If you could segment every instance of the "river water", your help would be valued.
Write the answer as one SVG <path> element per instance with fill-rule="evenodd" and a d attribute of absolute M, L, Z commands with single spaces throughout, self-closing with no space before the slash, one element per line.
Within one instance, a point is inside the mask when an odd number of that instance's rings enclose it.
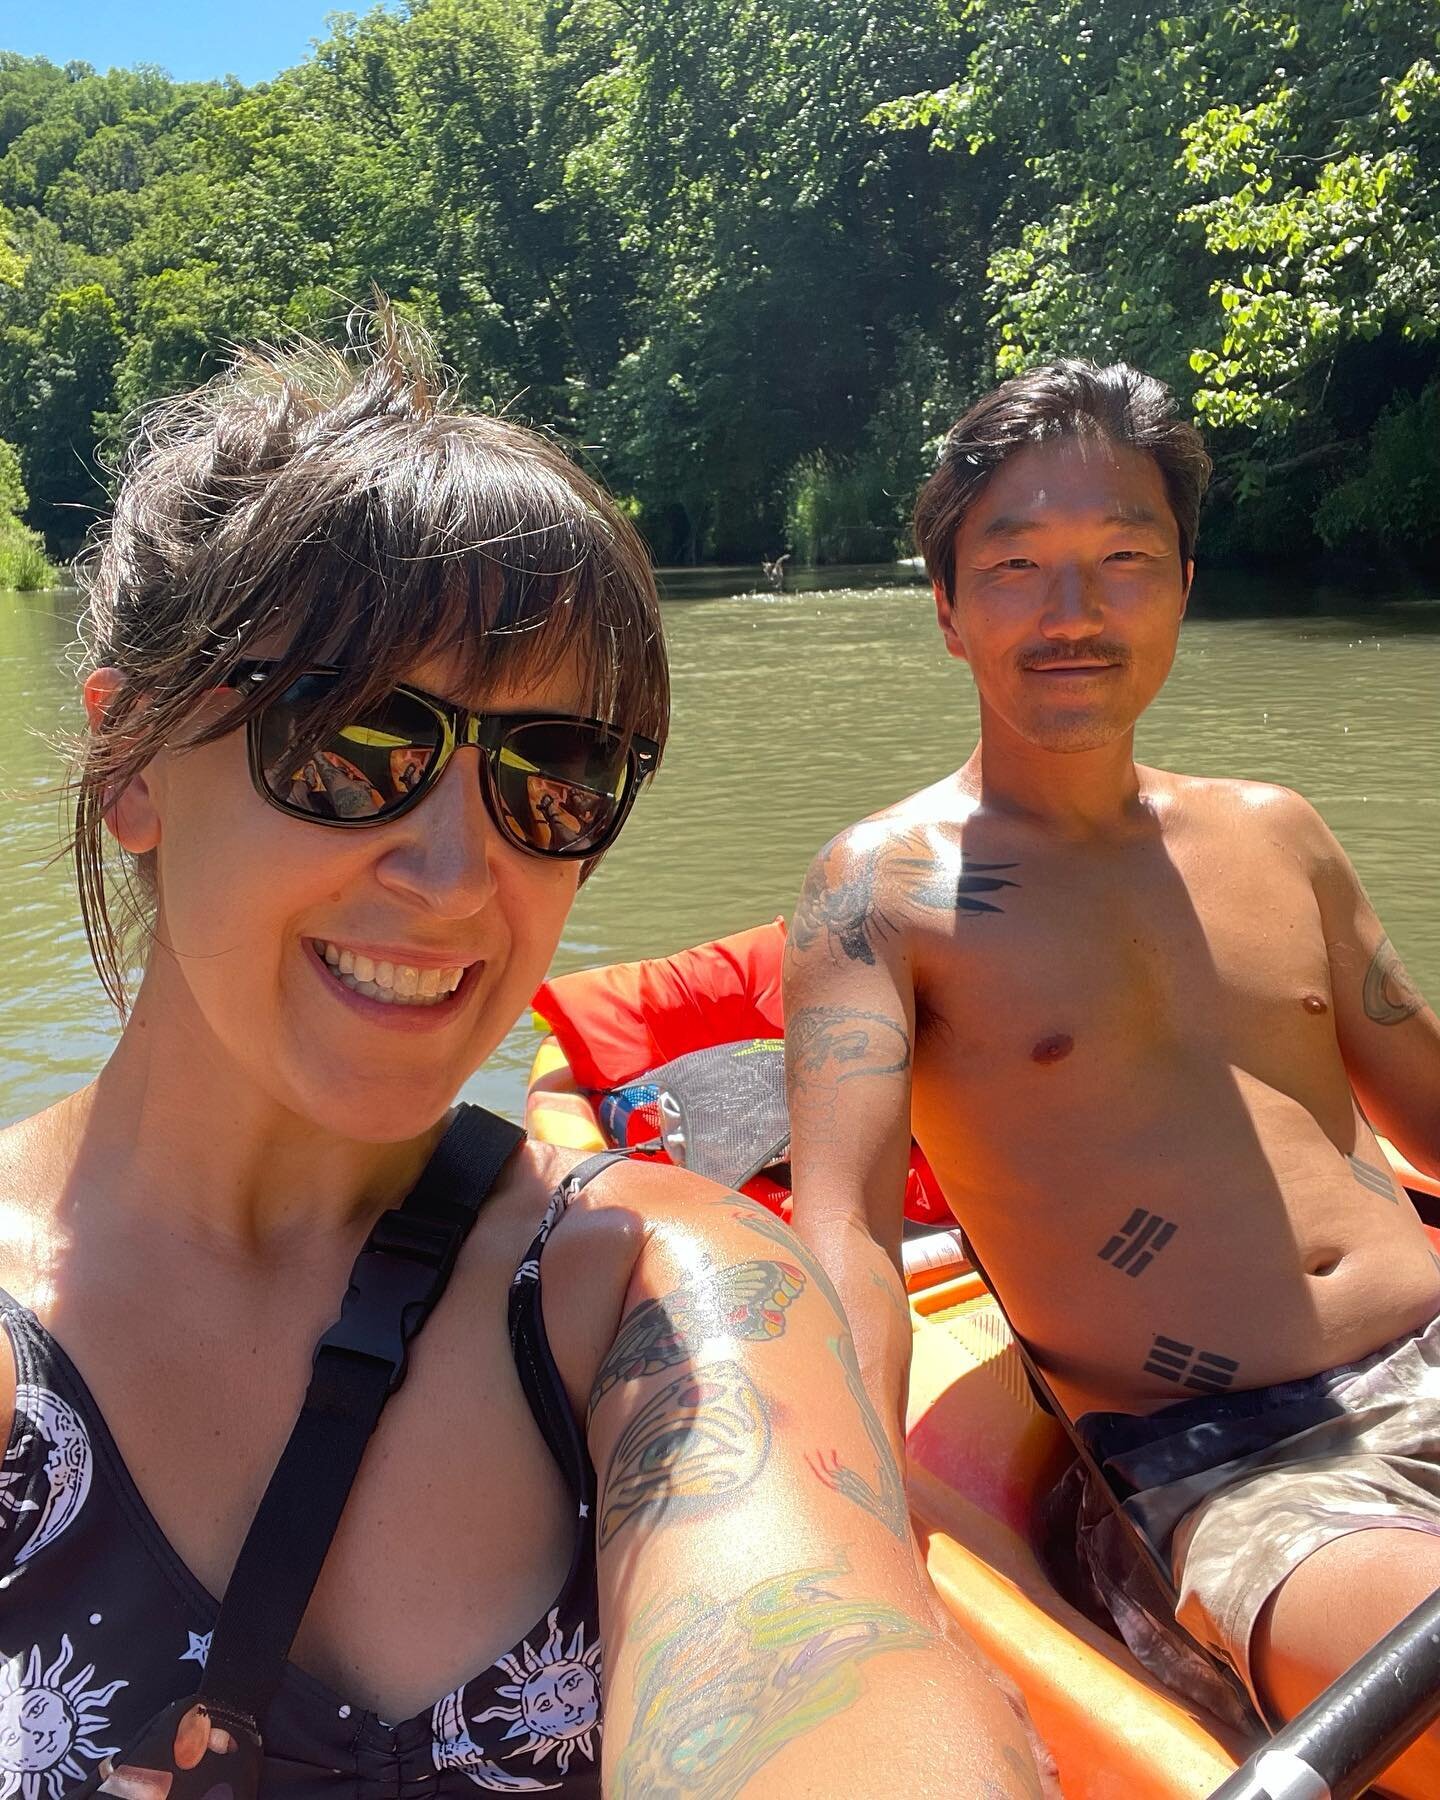
<path fill-rule="evenodd" d="M 967 672 L 943 654 L 927 589 L 898 571 L 825 571 L 801 578 L 805 592 L 753 592 L 754 571 L 707 571 L 670 578 L 665 616 L 674 672 L 675 725 L 663 769 L 606 864 L 581 893 L 556 961 L 557 970 L 669 951 L 789 911 L 811 854 L 841 826 L 955 768 L 972 747 L 977 712 Z M 1278 780 L 1307 794 L 1346 845 L 1402 957 L 1424 991 L 1440 996 L 1440 598 L 1394 589 L 1274 589 L 1202 572 L 1172 679 L 1140 726 L 1141 759 L 1196 773 Z M 79 1085 L 97 1068 L 115 1034 L 78 926 L 68 864 L 55 856 L 64 833 L 59 760 L 48 739 L 78 721 L 70 656 L 75 597 L 0 594 L 0 1121 L 26 1114 Z M 498 1109 L 518 1113 L 536 1037 L 525 1019 L 465 1091 Z"/>

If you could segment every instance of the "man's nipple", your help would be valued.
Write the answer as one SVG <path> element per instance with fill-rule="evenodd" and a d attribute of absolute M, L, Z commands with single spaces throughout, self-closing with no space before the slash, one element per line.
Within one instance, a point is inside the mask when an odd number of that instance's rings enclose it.
<path fill-rule="evenodd" d="M 1073 1038 L 1069 1034 L 1058 1033 L 1043 1039 L 1036 1043 L 1031 1052 L 1032 1061 L 1041 1065 L 1047 1065 L 1059 1062 L 1070 1054 L 1074 1046 Z"/>
<path fill-rule="evenodd" d="M 1329 1011 L 1326 1001 L 1320 996 L 1316 994 L 1306 994 L 1302 1000 L 1303 1009 L 1313 1015 L 1323 1015 Z"/>

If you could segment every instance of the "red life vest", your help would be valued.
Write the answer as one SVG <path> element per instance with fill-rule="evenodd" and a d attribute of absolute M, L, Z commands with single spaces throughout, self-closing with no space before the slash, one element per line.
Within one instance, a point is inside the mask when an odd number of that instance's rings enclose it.
<path fill-rule="evenodd" d="M 533 999 L 534 1011 L 558 1040 L 577 1082 L 599 1105 L 605 1097 L 636 1086 L 653 1071 L 693 1051 L 712 1046 L 784 1036 L 781 970 L 786 925 L 777 920 L 666 957 L 611 965 L 561 976 L 542 984 Z M 950 1224 L 951 1214 L 923 1152 L 913 1143 L 905 1200 L 905 1216 L 924 1223 Z M 789 1187 L 762 1174 L 745 1184 L 744 1192 L 788 1216 Z M 649 1121 L 643 1119 L 636 1127 L 649 1139 Z"/>

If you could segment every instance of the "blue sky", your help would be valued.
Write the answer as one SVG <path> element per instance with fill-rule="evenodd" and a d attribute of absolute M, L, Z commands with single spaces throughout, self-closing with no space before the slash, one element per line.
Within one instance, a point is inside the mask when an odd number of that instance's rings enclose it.
<path fill-rule="evenodd" d="M 231 73 L 247 84 L 268 78 L 304 59 L 312 39 L 324 36 L 326 14 L 338 10 L 368 11 L 370 0 L 353 0 L 348 8 L 329 0 L 0 0 L 0 49 L 45 56 L 57 63 L 83 59 L 101 69 L 144 62 L 159 64 L 178 80 L 218 78 Z"/>

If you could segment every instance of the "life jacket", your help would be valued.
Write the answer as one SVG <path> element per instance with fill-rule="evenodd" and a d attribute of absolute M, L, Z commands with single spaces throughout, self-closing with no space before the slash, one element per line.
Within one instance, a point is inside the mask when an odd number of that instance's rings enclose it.
<path fill-rule="evenodd" d="M 664 957 L 576 972 L 544 982 L 532 1000 L 538 1024 L 555 1035 L 575 1077 L 595 1106 L 602 1131 L 613 1144 L 645 1151 L 713 1175 L 787 1217 L 790 1209 L 788 1131 L 779 1066 L 784 1027 L 780 977 L 786 925 L 777 920 Z M 905 1197 L 905 1216 L 923 1223 L 950 1224 L 953 1218 L 920 1147 L 913 1143 Z"/>

